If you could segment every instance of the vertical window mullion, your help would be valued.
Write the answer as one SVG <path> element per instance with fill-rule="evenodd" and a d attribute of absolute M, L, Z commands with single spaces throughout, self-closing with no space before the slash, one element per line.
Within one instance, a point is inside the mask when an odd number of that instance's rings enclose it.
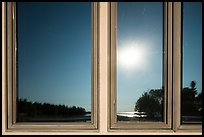
<path fill-rule="evenodd" d="M 166 31 L 167 35 L 167 82 L 166 80 L 167 84 L 167 93 L 168 91 L 167 97 L 168 95 L 167 101 L 168 99 L 167 106 L 168 110 L 166 111 L 168 111 L 167 116 L 168 114 L 167 118 L 167 122 L 170 127 L 172 126 L 172 2 L 168 2 L 167 5 L 167 12 L 166 16 L 167 20 L 167 33 Z"/>
<path fill-rule="evenodd" d="M 12 61 L 13 59 L 13 94 L 12 92 L 13 96 L 12 94 L 13 98 L 12 97 L 13 104 L 13 123 L 16 123 L 16 113 L 17 111 L 16 106 L 17 108 L 16 103 L 17 89 L 16 76 L 17 78 L 16 74 L 17 75 L 16 71 L 17 65 L 17 59 L 16 61 L 17 54 L 16 49 L 17 51 L 16 42 L 17 44 L 16 35 L 16 4 L 13 3 L 12 8 L 13 23 L 14 22 L 12 25 L 13 25 L 13 31 L 12 29 L 13 33 L 12 32 L 13 37 L 12 35 L 13 46 L 12 50 L 13 54 Z"/>
<path fill-rule="evenodd" d="M 14 110 L 12 106 L 13 106 L 13 89 L 14 91 L 13 82 L 13 50 L 13 3 L 7 3 L 7 14 L 6 12 L 7 19 L 6 26 L 7 32 L 6 37 L 7 43 L 6 48 L 7 60 L 6 64 L 7 70 L 6 75 L 7 79 L 6 83 L 7 81 L 7 118 L 8 116 L 7 125 L 8 126 L 7 128 L 11 127 L 13 123 L 13 114 Z"/>
<path fill-rule="evenodd" d="M 172 77 L 173 83 L 172 81 L 173 87 L 173 103 L 172 101 L 173 107 L 173 130 L 176 131 L 180 125 L 180 119 L 181 109 L 180 111 L 181 106 L 180 102 L 181 92 L 181 2 L 174 2 L 172 6 L 173 6 L 172 13 L 173 19 L 172 17 L 173 33 L 172 41 L 173 43 L 172 52 L 173 52 L 172 56 L 173 66 L 173 79 Z"/>
<path fill-rule="evenodd" d="M 98 46 L 98 35 L 99 33 L 98 28 L 99 26 L 98 19 L 99 21 L 98 17 L 99 13 L 98 9 L 98 4 L 97 2 L 93 2 L 92 5 L 92 24 L 92 55 L 91 62 L 92 68 L 91 73 L 92 77 L 91 84 L 92 82 L 91 97 L 92 105 L 91 105 L 93 112 L 91 118 L 91 120 L 95 127 L 98 128 L 98 123 L 97 125 L 98 117 L 98 101 L 97 103 L 98 97 L 98 76 L 98 64 L 99 58 L 98 60 L 99 49 L 97 48 Z"/>
<path fill-rule="evenodd" d="M 117 81 L 116 74 L 117 74 L 116 69 L 116 43 L 117 45 L 116 40 L 117 34 L 116 30 L 117 24 L 116 25 L 117 19 L 117 3 L 113 2 L 111 2 L 111 7 L 109 8 L 111 8 L 110 12 L 111 16 L 110 21 L 111 28 L 110 28 L 111 33 L 110 37 L 111 47 L 110 46 L 111 50 L 111 57 L 110 64 L 111 69 L 115 69 L 113 70 L 115 71 L 111 70 L 110 78 L 111 78 L 110 82 L 111 82 L 110 88 L 111 86 L 111 105 L 110 109 L 111 115 L 111 124 L 112 126 L 116 124 L 117 121 L 116 116 L 116 96 L 117 96 L 116 92 L 112 92 L 112 91 L 116 91 L 116 79 Z"/>
<path fill-rule="evenodd" d="M 167 122 L 167 111 L 168 113 L 167 109 L 168 109 L 166 102 L 167 103 L 168 92 L 167 91 L 167 73 L 168 75 L 167 70 L 168 72 L 167 65 L 167 54 L 168 56 L 167 51 L 167 17 L 166 19 L 167 15 L 167 4 L 165 1 L 163 9 L 164 14 L 163 12 L 163 15 L 164 22 L 163 33 L 164 36 L 163 45 L 164 43 L 163 47 L 164 45 L 163 58 L 164 58 L 163 61 L 164 66 L 163 71 L 163 73 L 164 77 L 163 75 L 164 95 L 164 120 L 166 124 Z"/>

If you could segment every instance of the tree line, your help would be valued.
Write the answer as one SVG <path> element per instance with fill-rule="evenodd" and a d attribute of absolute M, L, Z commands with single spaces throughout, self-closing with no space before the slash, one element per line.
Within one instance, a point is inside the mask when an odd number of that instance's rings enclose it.
<path fill-rule="evenodd" d="M 32 102 L 27 100 L 28 99 L 17 99 L 17 115 L 20 117 L 24 116 L 25 117 L 33 117 L 50 116 L 55 116 L 59 117 L 70 116 L 82 115 L 86 114 L 86 110 L 84 108 L 80 107 L 78 107 L 74 106 L 70 107 L 63 105 L 60 104 L 58 105 L 47 103 Z"/>
<path fill-rule="evenodd" d="M 160 120 L 160 122 L 163 118 L 164 98 L 164 89 L 162 88 L 160 89 L 152 89 L 149 91 L 144 92 L 140 98 L 139 98 L 135 104 L 135 106 L 134 110 L 137 111 L 142 112 L 146 112 L 147 118 L 149 120 Z M 181 92 L 181 115 L 184 116 L 202 116 L 202 91 L 198 94 L 196 87 L 196 82 L 191 80 L 190 87 L 184 87 Z"/>

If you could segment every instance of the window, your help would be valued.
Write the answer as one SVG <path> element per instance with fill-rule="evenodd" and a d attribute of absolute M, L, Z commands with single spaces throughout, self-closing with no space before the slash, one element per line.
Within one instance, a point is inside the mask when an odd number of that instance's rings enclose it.
<path fill-rule="evenodd" d="M 19 68 L 23 64 L 18 61 L 24 58 L 19 52 L 22 41 L 20 37 L 26 37 L 19 33 L 21 28 L 18 22 L 23 22 L 23 20 L 19 20 L 18 3 L 3 2 L 2 5 L 2 106 L 2 134 L 32 134 L 36 135 L 41 134 L 92 134 L 96 135 L 105 134 L 126 134 L 130 135 L 141 134 L 191 134 L 198 135 L 202 134 L 202 117 L 199 112 L 202 108 L 199 98 L 202 87 L 200 84 L 202 82 L 201 71 L 202 42 L 201 25 L 201 14 L 202 8 L 201 3 L 169 2 L 136 2 L 130 4 L 126 2 L 103 2 L 93 3 L 86 7 L 91 12 L 85 20 L 81 19 L 79 28 L 83 28 L 88 31 L 84 37 L 73 35 L 79 32 L 77 28 L 71 27 L 73 37 L 77 39 L 77 43 L 83 43 L 87 49 L 82 51 L 82 47 L 70 53 L 82 53 L 91 55 L 83 58 L 89 58 L 89 63 L 80 68 L 80 73 L 87 69 L 87 79 L 89 76 L 89 85 L 91 89 L 87 93 L 90 98 L 86 100 L 90 103 L 91 117 L 91 121 L 82 122 L 62 121 L 42 121 L 24 122 L 16 121 L 18 112 L 17 97 L 22 96 L 22 91 L 19 90 L 25 85 L 19 81 Z M 55 56 L 59 53 L 63 53 L 67 51 L 50 46 L 56 50 L 41 49 L 47 52 L 43 54 L 53 54 L 56 58 L 53 59 L 43 55 L 41 62 L 45 59 L 54 63 L 62 63 L 62 65 L 57 65 L 52 68 L 48 68 L 46 74 L 53 70 L 53 74 L 57 73 L 60 68 L 70 60 L 62 62 L 63 58 Z M 55 12 L 49 12 L 57 18 L 57 24 L 61 24 L 61 26 L 56 26 L 52 24 L 56 21 L 51 21 L 54 18 L 48 18 L 50 22 L 45 26 L 51 29 L 41 34 L 44 34 L 51 30 L 60 31 L 56 28 L 63 28 L 62 32 L 67 30 L 70 26 L 64 25 L 66 19 L 57 15 L 60 12 L 71 3 L 64 3 L 62 7 Z M 194 98 L 196 100 L 190 103 L 196 106 L 192 114 L 185 113 L 185 105 L 189 103 L 185 101 L 186 91 L 198 90 Z M 147 112 L 148 104 L 145 110 L 138 103 L 144 96 L 157 105 L 157 108 L 153 114 Z M 142 75 L 143 70 L 148 75 L 149 83 L 144 78 L 148 76 L 142 76 L 140 80 L 135 80 L 137 75 Z M 78 25 L 71 21 L 78 20 L 78 16 L 72 16 L 66 24 Z M 51 38 L 52 44 L 61 43 L 69 39 L 62 39 L 56 41 Z M 139 89 L 139 86 L 144 88 L 137 93 L 129 92 L 133 89 Z M 91 38 L 90 44 L 79 41 L 86 38 Z M 152 71 L 145 71 L 146 65 L 152 65 Z M 71 14 L 68 9 L 61 14 L 66 15 Z M 62 85 L 61 81 L 64 77 L 60 75 L 58 83 Z M 84 22 L 89 22 L 90 27 L 85 27 Z M 37 12 L 41 10 L 46 11 L 44 7 L 34 11 Z M 41 20 L 35 20 L 36 24 L 43 25 L 43 23 L 38 24 Z M 142 58 L 144 65 L 138 65 L 142 61 L 138 58 Z M 72 68 L 79 61 L 73 61 Z M 189 73 L 189 69 L 195 70 L 195 73 Z M 61 4 L 57 3 L 53 8 L 56 8 Z M 132 106 L 126 108 L 126 104 L 131 104 Z M 45 44 L 48 41 L 42 39 L 43 35 L 41 39 Z M 51 77 L 50 81 L 52 81 L 52 76 L 45 75 L 45 77 Z M 85 98 L 81 93 L 78 97 Z M 188 62 L 189 58 L 195 62 Z M 48 37 L 54 34 L 49 32 Z M 131 49 L 125 49 L 130 45 Z M 65 58 L 70 56 L 63 54 Z M 45 68 L 39 67 L 38 69 L 42 70 Z M 134 75 L 128 71 L 134 71 Z M 123 113 L 131 111 L 135 113 Z M 80 12 L 77 12 L 73 15 L 80 14 Z M 127 115 L 132 118 L 123 117 Z M 138 60 L 131 60 L 136 57 Z M 37 26 L 34 32 L 38 30 Z M 32 44 L 39 41 L 33 41 Z M 193 46 L 192 42 L 197 44 Z M 130 40 L 134 41 L 129 44 Z M 194 52 L 198 54 L 194 56 Z M 54 68 L 58 68 L 57 72 Z M 155 77 L 153 81 L 151 77 Z M 17 87 L 21 83 L 21 87 Z M 83 88 L 81 86 L 75 88 Z M 126 92 L 126 84 L 128 88 Z M 134 118 L 130 116 L 138 116 Z M 40 19 L 40 16 L 35 17 Z M 75 60 L 76 57 L 71 59 Z M 30 10 L 35 7 L 31 7 Z M 28 102 L 32 99 L 31 97 Z M 86 14 L 86 12 L 81 13 Z"/>
<path fill-rule="evenodd" d="M 162 48 L 167 45 L 163 44 L 164 35 L 163 31 L 164 27 L 163 4 L 162 2 L 148 2 L 150 3 L 142 2 L 133 3 L 123 2 L 119 2 L 117 3 L 111 3 L 111 28 L 116 26 L 117 30 L 111 32 L 111 59 L 111 75 L 111 94 L 111 127 L 113 129 L 163 129 L 167 129 L 169 126 L 166 120 L 166 116 L 168 111 L 165 107 L 167 103 L 166 100 L 167 93 L 164 89 L 163 82 L 164 77 L 163 76 L 163 57 L 166 56 L 166 48 Z M 149 105 L 150 101 L 152 106 Z"/>
<path fill-rule="evenodd" d="M 7 3 L 7 9 L 6 13 L 7 19 L 7 35 L 6 39 L 7 43 L 7 69 L 8 91 L 7 95 L 8 101 L 8 111 L 6 112 L 8 116 L 8 130 L 14 130 L 25 129 L 29 131 L 37 130 L 41 131 L 54 130 L 97 130 L 97 113 L 98 109 L 97 105 L 98 91 L 97 86 L 98 77 L 97 66 L 98 62 L 97 43 L 97 26 L 98 22 L 97 11 L 97 3 L 49 3 Z M 71 19 L 74 15 L 76 17 Z"/>
<path fill-rule="evenodd" d="M 91 122 L 91 117 L 86 115 L 91 114 L 91 13 L 91 3 L 23 3 L 19 2 L 17 5 L 17 39 L 18 37 L 17 46 L 17 85 L 18 89 L 17 102 L 17 122 L 53 121 L 73 122 L 82 121 Z M 68 19 L 75 15 L 75 18 L 71 20 Z M 79 21 L 86 19 L 83 23 Z M 83 67 L 83 71 L 79 68 Z"/>
<path fill-rule="evenodd" d="M 195 77 L 199 79 L 199 84 L 201 81 L 201 56 L 201 31 L 201 5 L 197 4 L 197 9 L 195 3 L 189 3 L 189 7 L 193 8 L 190 15 L 187 11 L 188 6 L 184 4 L 185 15 L 183 16 L 184 20 L 182 23 L 182 5 L 178 2 L 170 3 L 172 2 L 135 2 L 137 3 L 119 2 L 115 3 L 113 1 L 110 5 L 110 36 L 109 67 L 110 71 L 109 80 L 109 105 L 110 103 L 109 116 L 110 120 L 109 127 L 111 131 L 120 130 L 128 130 L 138 131 L 147 129 L 148 130 L 159 130 L 160 132 L 172 129 L 177 132 L 189 129 L 201 131 L 201 115 L 202 105 L 201 101 L 202 89 L 200 86 L 200 95 L 197 96 L 193 95 L 195 99 L 192 101 L 196 107 L 192 115 L 184 115 L 187 106 L 189 106 L 189 99 L 186 93 L 190 90 L 195 93 L 196 88 L 195 83 L 191 83 L 192 88 L 185 88 L 181 91 L 181 73 L 183 73 L 183 81 L 186 82 L 191 77 Z M 189 48 L 184 43 L 183 59 L 184 59 L 183 70 L 181 70 L 182 63 L 182 34 L 181 30 L 183 30 L 183 42 L 187 43 L 191 38 L 193 43 L 197 43 L 197 47 L 196 46 Z M 191 24 L 191 28 L 188 25 L 195 19 L 200 27 L 200 30 L 197 25 L 195 32 L 191 32 L 185 33 L 185 31 L 189 31 L 195 26 Z M 198 72 L 189 74 L 190 73 L 189 69 L 193 70 L 194 69 L 199 70 Z M 193 62 L 184 61 L 188 58 L 198 64 L 192 65 Z M 191 36 L 196 33 L 199 37 Z M 195 126 L 190 119 L 197 123 Z M 190 51 L 195 53 L 187 55 Z M 192 18 L 197 15 L 197 18 L 193 19 Z M 196 48 L 195 51 L 191 48 Z M 186 73 L 188 69 L 188 74 Z"/>

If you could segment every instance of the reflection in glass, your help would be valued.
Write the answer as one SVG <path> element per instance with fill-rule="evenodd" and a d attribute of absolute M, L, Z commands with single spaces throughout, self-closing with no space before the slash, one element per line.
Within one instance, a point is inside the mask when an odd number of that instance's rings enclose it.
<path fill-rule="evenodd" d="M 91 2 L 73 3 L 62 3 L 52 2 L 48 3 L 26 2 L 22 3 L 18 1 L 17 6 L 17 65 L 17 88 L 18 92 L 17 103 L 17 122 L 70 122 L 85 121 L 90 122 L 91 104 Z"/>
<path fill-rule="evenodd" d="M 183 5 L 183 69 L 183 84 L 181 100 L 181 105 L 182 123 L 198 123 L 202 122 L 202 3 L 200 2 L 184 2 Z"/>
<path fill-rule="evenodd" d="M 163 88 L 162 84 L 163 60 L 163 2 L 137 2 L 133 3 L 123 2 L 118 2 L 117 11 L 118 36 L 117 55 L 117 117 L 118 121 L 163 121 Z"/>

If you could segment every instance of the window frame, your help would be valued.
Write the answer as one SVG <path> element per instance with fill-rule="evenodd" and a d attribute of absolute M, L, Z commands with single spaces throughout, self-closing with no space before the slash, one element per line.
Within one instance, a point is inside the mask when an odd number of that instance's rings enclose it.
<path fill-rule="evenodd" d="M 184 20 L 183 15 L 183 6 L 184 2 L 180 2 L 180 12 L 179 10 L 180 16 L 179 14 L 180 22 L 181 22 L 179 27 L 180 31 L 181 31 L 179 37 L 180 35 L 180 45 L 182 46 L 179 46 L 180 50 L 178 54 L 179 58 L 180 56 L 179 69 L 181 70 L 176 70 L 174 71 L 179 71 L 179 77 L 176 77 L 180 79 L 180 88 L 179 90 L 180 96 L 179 100 L 176 101 L 178 101 L 180 106 L 179 105 L 180 111 L 179 113 L 180 115 L 178 124 L 176 128 L 178 128 L 176 129 L 178 130 L 174 129 L 179 132 L 181 131 L 185 131 L 185 130 L 193 132 L 194 131 L 202 131 L 202 122 L 200 123 L 182 123 L 181 105 L 182 101 L 181 99 L 181 95 L 182 91 L 181 93 L 183 87 L 182 85 L 183 79 L 182 77 L 183 73 L 182 75 L 183 71 L 182 73 L 183 67 L 183 18 Z M 176 29 L 173 31 L 177 31 Z M 176 10 L 175 12 L 177 12 Z M 178 19 L 177 17 L 176 19 Z"/>
<path fill-rule="evenodd" d="M 16 86 L 17 86 L 16 81 L 16 47 L 17 43 L 16 28 L 16 2 L 8 2 L 3 5 L 4 11 L 3 15 L 5 20 L 4 25 L 4 44 L 5 48 L 4 52 L 5 52 L 4 58 L 5 64 L 4 68 L 5 70 L 5 90 L 1 93 L 5 95 L 1 97 L 4 98 L 5 108 L 5 113 L 4 111 L 5 119 L 5 128 L 6 132 L 15 131 L 15 132 L 24 131 L 32 131 L 30 132 L 36 131 L 40 132 L 41 131 L 45 132 L 46 131 L 50 132 L 63 131 L 69 132 L 72 131 L 77 131 L 81 132 L 85 131 L 98 132 L 98 117 L 99 117 L 98 113 L 99 109 L 98 100 L 99 96 L 98 91 L 99 73 L 98 75 L 99 50 L 98 46 L 99 40 L 98 41 L 99 36 L 99 32 L 98 28 L 99 24 L 98 22 L 99 16 L 99 5 L 96 1 L 91 3 L 91 36 L 92 39 L 91 44 L 91 101 L 91 123 L 77 122 L 20 122 L 16 122 L 16 99 L 17 95 Z"/>
<path fill-rule="evenodd" d="M 180 106 L 174 106 L 172 105 L 174 94 L 172 94 L 173 90 L 172 84 L 173 80 L 173 70 L 174 68 L 174 80 L 176 77 L 175 73 L 181 74 L 181 68 L 177 69 L 172 67 L 176 65 L 176 62 L 173 66 L 173 57 L 176 55 L 172 53 L 173 49 L 173 34 L 176 30 L 175 28 L 175 24 L 172 23 L 173 19 L 173 13 L 176 14 L 175 10 L 180 6 L 173 7 L 173 5 L 178 4 L 180 5 L 181 2 L 165 2 L 165 16 L 165 21 L 168 23 L 164 23 L 164 27 L 169 31 L 164 31 L 164 37 L 168 37 L 164 41 L 168 46 L 163 48 L 169 52 L 164 58 L 165 62 L 164 67 L 166 80 L 164 78 L 165 89 L 169 94 L 167 103 L 168 111 L 170 112 L 168 118 L 166 116 L 166 121 L 171 127 L 167 129 L 150 129 L 144 128 L 138 129 L 134 128 L 134 129 L 129 128 L 124 129 L 116 128 L 115 129 L 111 127 L 111 101 L 112 103 L 111 96 L 112 92 L 110 87 L 111 83 L 110 76 L 111 74 L 110 45 L 111 47 L 110 32 L 111 25 L 110 20 L 111 19 L 110 12 L 110 2 L 99 2 L 94 4 L 95 10 L 94 19 L 93 24 L 95 21 L 95 36 L 93 40 L 96 46 L 95 50 L 96 52 L 96 57 L 94 61 L 96 70 L 95 69 L 96 76 L 95 87 L 98 90 L 94 96 L 96 96 L 94 106 L 98 107 L 94 111 L 96 117 L 95 122 L 92 127 L 80 128 L 75 128 L 71 125 L 51 125 L 32 125 L 34 126 L 26 125 L 15 125 L 11 120 L 13 116 L 11 112 L 7 112 L 8 110 L 12 111 L 12 103 L 8 101 L 12 99 L 12 88 L 14 84 L 12 80 L 13 78 L 13 74 L 12 61 L 15 56 L 12 56 L 12 48 L 13 39 L 12 22 L 13 16 L 12 3 L 8 2 L 2 2 L 2 71 L 2 135 L 28 134 L 32 134 L 36 135 L 41 134 L 53 134 L 63 135 L 72 134 L 94 134 L 92 135 L 107 134 L 112 135 L 119 134 L 117 135 L 125 134 L 129 135 L 142 134 L 148 135 L 157 134 L 168 134 L 172 135 L 179 134 L 185 134 L 202 135 L 202 124 L 198 125 L 188 124 L 181 125 L 178 119 L 173 118 L 173 111 L 177 111 Z M 178 98 L 174 98 L 174 104 L 180 103 L 179 102 Z M 177 93 L 180 89 L 174 85 L 174 92 L 177 88 Z M 174 23 L 178 23 L 175 17 L 174 18 Z M 180 43 L 174 43 L 174 47 L 175 45 Z M 182 32 L 177 35 L 182 35 Z M 180 51 L 176 54 L 181 54 Z M 177 55 L 179 58 L 182 55 Z M 169 66 L 166 69 L 165 66 Z M 79 126 L 78 124 L 73 126 Z M 180 39 L 181 37 L 176 38 Z M 112 31 L 114 30 L 112 27 Z M 176 58 L 174 57 L 174 61 Z M 56 126 L 60 126 L 56 128 Z"/>
<path fill-rule="evenodd" d="M 172 74 L 172 94 L 173 103 L 172 101 L 173 114 L 172 118 L 173 118 L 172 128 L 174 132 L 186 132 L 184 131 L 193 132 L 201 132 L 202 130 L 202 123 L 192 124 L 182 124 L 181 119 L 181 101 L 182 81 L 182 60 L 183 34 L 182 29 L 183 31 L 183 2 L 173 2 L 172 5 L 172 31 Z"/>
<path fill-rule="evenodd" d="M 163 132 L 169 131 L 178 132 L 189 131 L 198 132 L 202 131 L 202 124 L 192 125 L 194 124 L 181 124 L 181 75 L 182 71 L 181 68 L 181 64 L 182 58 L 181 58 L 182 36 L 182 12 L 181 10 L 182 6 L 182 2 L 163 2 L 163 9 L 164 7 L 163 14 L 163 22 L 164 20 L 163 27 L 163 41 L 164 45 L 163 50 L 164 54 L 163 59 L 163 67 L 164 74 L 163 78 L 164 88 L 164 122 L 159 123 L 155 122 L 141 122 L 138 124 L 131 122 L 117 122 L 117 113 L 116 104 L 117 98 L 116 100 L 117 94 L 116 83 L 117 79 L 116 66 L 117 68 L 116 61 L 117 33 L 117 2 L 111 2 L 109 5 L 109 27 L 110 33 L 108 53 L 109 58 L 108 67 L 109 72 L 108 73 L 108 79 L 109 105 L 110 107 L 108 111 L 108 127 L 109 131 L 143 131 L 143 130 L 148 131 L 156 130 L 160 132 L 165 131 Z"/>
<path fill-rule="evenodd" d="M 109 19 L 110 25 L 110 47 L 109 52 L 110 56 L 109 67 L 109 79 L 108 83 L 110 83 L 109 88 L 109 93 L 110 91 L 109 97 L 110 103 L 109 101 L 110 106 L 109 115 L 110 120 L 109 125 L 110 130 L 136 130 L 140 131 L 145 129 L 148 130 L 154 130 L 159 129 L 164 131 L 169 129 L 171 125 L 167 123 L 167 120 L 166 113 L 171 114 L 167 108 L 168 107 L 164 107 L 164 121 L 162 122 L 139 122 L 141 123 L 137 124 L 134 122 L 124 122 L 126 121 L 121 122 L 117 122 L 116 105 L 116 99 L 117 95 L 116 82 L 117 78 L 116 71 L 117 64 L 116 66 L 116 58 L 117 38 L 117 2 L 111 2 L 110 5 L 110 15 Z M 164 53 L 166 49 L 167 45 L 167 36 L 165 32 L 166 32 L 167 26 L 167 20 L 165 17 L 167 7 L 166 3 L 163 3 L 163 12 L 164 10 L 163 17 L 163 33 Z M 166 67 L 163 69 L 165 75 L 162 77 L 166 79 Z M 167 87 L 167 83 L 165 79 L 164 87 Z M 164 94 L 167 95 L 166 88 L 164 88 Z M 164 59 L 167 59 L 167 54 L 165 54 L 164 55 Z M 165 96 L 164 97 L 165 103 L 163 104 L 166 104 L 166 96 Z M 164 66 L 166 66 L 167 65 L 165 63 Z M 165 62 L 167 61 L 162 61 Z"/>

